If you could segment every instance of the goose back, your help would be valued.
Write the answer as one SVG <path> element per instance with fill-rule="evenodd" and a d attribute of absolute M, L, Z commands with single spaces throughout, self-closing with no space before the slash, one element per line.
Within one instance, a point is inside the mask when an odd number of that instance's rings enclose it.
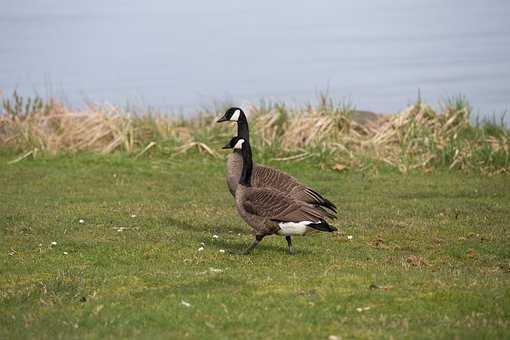
<path fill-rule="evenodd" d="M 322 213 L 323 218 L 335 218 L 336 206 L 317 192 L 301 183 L 292 176 L 285 173 L 279 170 L 266 166 L 254 164 L 253 169 L 252 182 L 252 186 L 262 188 L 269 187 L 285 193 L 288 193 L 291 197 L 317 207 Z M 231 194 L 235 196 L 236 189 L 239 181 L 243 164 L 243 160 L 240 152 L 234 151 L 228 156 L 226 170 L 226 176 L 228 188 Z"/>

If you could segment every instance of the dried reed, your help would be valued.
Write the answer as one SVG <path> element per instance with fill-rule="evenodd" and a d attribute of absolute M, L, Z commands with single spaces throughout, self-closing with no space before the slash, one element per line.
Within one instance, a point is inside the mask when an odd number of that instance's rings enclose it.
<path fill-rule="evenodd" d="M 284 161 L 296 161 L 314 157 L 324 165 L 339 169 L 366 169 L 377 164 L 385 164 L 405 172 L 416 169 L 430 171 L 438 167 L 480 172 L 487 175 L 510 172 L 510 135 L 508 130 L 501 126 L 490 125 L 475 127 L 470 124 L 470 108 L 462 97 L 446 102 L 440 112 L 436 112 L 429 106 L 419 101 L 398 114 L 381 116 L 376 119 L 361 123 L 352 117 L 356 112 L 351 106 L 336 104 L 326 96 L 321 96 L 318 105 L 301 108 L 289 108 L 282 104 L 252 105 L 246 111 L 250 120 L 254 146 L 259 153 L 269 155 L 273 159 Z M 141 157 L 151 148 L 177 155 L 194 150 L 213 157 L 219 157 L 214 150 L 234 134 L 235 129 L 227 124 L 216 124 L 214 118 L 222 112 L 204 114 L 192 119 L 172 118 L 168 116 L 149 113 L 135 115 L 115 106 L 105 105 L 101 106 L 91 105 L 80 111 L 72 110 L 56 100 L 43 101 L 39 98 L 24 98 L 14 93 L 11 99 L 4 99 L 0 116 L 0 146 L 15 148 L 25 153 L 23 159 L 35 154 L 35 150 L 52 153 L 89 151 L 103 153 L 122 151 Z"/>

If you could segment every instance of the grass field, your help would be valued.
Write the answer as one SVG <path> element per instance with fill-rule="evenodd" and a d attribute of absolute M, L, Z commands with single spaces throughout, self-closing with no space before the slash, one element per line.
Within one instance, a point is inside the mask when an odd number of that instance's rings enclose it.
<path fill-rule="evenodd" d="M 273 163 L 316 188 L 338 204 L 340 215 L 335 224 L 340 232 L 294 239 L 297 256 L 287 256 L 285 239 L 276 236 L 265 239 L 251 256 L 229 255 L 228 250 L 241 250 L 251 242 L 250 228 L 236 215 L 233 199 L 226 190 L 223 160 L 191 155 L 175 158 L 133 159 L 118 153 L 106 156 L 57 156 L 6 164 L 17 155 L 1 150 L 0 160 L 0 339 L 44 338 L 48 339 L 161 338 L 251 338 L 389 338 L 510 338 L 510 180 L 508 176 L 483 177 L 439 170 L 432 175 L 417 173 L 400 174 L 395 171 L 365 173 L 324 171 L 311 163 Z"/>

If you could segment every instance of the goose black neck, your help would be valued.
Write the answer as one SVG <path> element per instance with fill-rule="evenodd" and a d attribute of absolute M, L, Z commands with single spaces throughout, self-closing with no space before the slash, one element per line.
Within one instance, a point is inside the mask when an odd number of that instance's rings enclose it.
<path fill-rule="evenodd" d="M 241 112 L 237 122 L 237 127 L 238 129 L 237 136 L 242 138 L 246 140 L 247 141 L 249 141 L 249 128 L 247 120 L 245 114 Z"/>
<path fill-rule="evenodd" d="M 248 141 L 246 140 L 242 147 L 242 151 L 241 152 L 243 159 L 243 165 L 240 179 L 239 183 L 245 186 L 251 186 L 251 178 L 253 165 L 251 148 Z"/>

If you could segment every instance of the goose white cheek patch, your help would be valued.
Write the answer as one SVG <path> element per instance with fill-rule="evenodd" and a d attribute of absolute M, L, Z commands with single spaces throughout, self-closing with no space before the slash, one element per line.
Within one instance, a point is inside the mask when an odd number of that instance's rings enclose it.
<path fill-rule="evenodd" d="M 303 235 L 306 233 L 309 224 L 314 223 L 310 221 L 302 221 L 300 222 L 281 222 L 278 224 L 281 230 L 277 234 L 288 236 L 295 235 Z"/>
<path fill-rule="evenodd" d="M 240 140 L 238 140 L 234 147 L 234 149 L 242 149 L 242 144 L 243 146 L 244 140 L 242 139 Z"/>
<path fill-rule="evenodd" d="M 240 114 L 240 110 L 237 109 L 233 114 L 230 119 L 232 121 L 238 121 Z"/>

